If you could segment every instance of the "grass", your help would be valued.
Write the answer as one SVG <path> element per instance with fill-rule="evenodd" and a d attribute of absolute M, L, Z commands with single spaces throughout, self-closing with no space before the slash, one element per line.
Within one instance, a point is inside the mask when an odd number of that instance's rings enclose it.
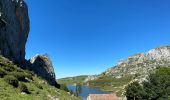
<path fill-rule="evenodd" d="M 113 92 L 117 94 L 119 96 L 120 96 L 123 90 L 123 86 L 130 82 L 132 79 L 132 77 L 130 76 L 128 76 L 120 78 L 115 78 L 111 76 L 109 76 L 103 75 L 105 76 L 101 76 L 96 80 L 92 80 L 88 82 L 89 86 L 97 87 L 102 90 L 105 91 Z"/>
<path fill-rule="evenodd" d="M 0 56 L 0 68 L 2 72 L 2 77 L 0 77 L 0 99 L 3 100 L 49 100 L 57 98 L 60 100 L 81 100 L 80 98 L 73 96 L 70 95 L 70 94 L 63 90 L 58 89 L 55 87 L 51 86 L 44 80 L 40 77 L 39 77 L 31 72 L 26 70 L 24 70 L 20 68 L 16 65 L 15 65 L 10 61 Z M 25 93 L 22 91 L 20 86 L 16 87 L 18 86 L 15 87 L 7 82 L 6 82 L 4 78 L 8 76 L 10 76 L 9 75 L 13 77 L 18 80 L 18 85 L 23 84 L 25 85 L 21 88 L 28 89 L 29 93 Z"/>

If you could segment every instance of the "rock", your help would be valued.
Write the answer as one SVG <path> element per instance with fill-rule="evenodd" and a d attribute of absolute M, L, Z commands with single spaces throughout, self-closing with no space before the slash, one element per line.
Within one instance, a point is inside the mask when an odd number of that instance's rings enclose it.
<path fill-rule="evenodd" d="M 161 47 L 149 50 L 145 55 L 145 53 L 141 53 L 130 56 L 127 59 L 119 61 L 118 64 L 117 64 L 111 68 L 110 68 L 101 74 L 95 77 L 94 79 L 89 77 L 89 78 L 86 79 L 85 82 L 88 82 L 88 80 L 95 80 L 103 74 L 104 75 L 112 76 L 116 78 L 121 78 L 127 75 L 131 75 L 138 79 L 139 80 L 145 80 L 149 73 L 159 66 L 170 66 L 170 46 L 163 46 Z"/>
<path fill-rule="evenodd" d="M 47 82 L 51 85 L 55 86 L 57 85 L 56 81 L 55 74 L 52 63 L 49 57 L 47 56 L 49 55 L 38 55 L 34 56 L 34 57 L 30 59 L 30 63 L 31 63 L 30 69 L 34 72 L 39 76 L 46 80 L 47 80 Z"/>
<path fill-rule="evenodd" d="M 29 31 L 30 27 L 29 27 L 30 25 L 28 13 L 28 9 L 26 3 L 22 0 L 0 0 L 0 54 L 7 58 L 8 58 L 13 61 L 19 63 L 23 62 L 25 59 L 25 47 Z"/>
<path fill-rule="evenodd" d="M 84 83 L 85 83 L 91 80 L 97 80 L 98 78 L 98 76 L 96 75 L 90 75 L 92 76 L 87 76 L 89 77 L 85 78 Z"/>
<path fill-rule="evenodd" d="M 147 55 L 149 59 L 152 59 L 158 61 L 164 60 L 165 61 L 170 61 L 170 46 L 164 46 L 154 49 L 150 50 Z"/>

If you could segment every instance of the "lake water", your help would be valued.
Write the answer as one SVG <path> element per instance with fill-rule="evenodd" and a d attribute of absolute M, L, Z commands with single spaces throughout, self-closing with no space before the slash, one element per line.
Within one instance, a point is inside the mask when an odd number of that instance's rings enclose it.
<path fill-rule="evenodd" d="M 100 90 L 96 88 L 85 86 L 81 86 L 77 87 L 73 85 L 67 85 L 68 89 L 74 92 L 75 94 L 77 90 L 79 92 L 77 93 L 79 97 L 80 96 L 82 98 L 84 99 L 82 100 L 86 100 L 89 94 L 107 94 L 111 92 L 105 92 Z"/>

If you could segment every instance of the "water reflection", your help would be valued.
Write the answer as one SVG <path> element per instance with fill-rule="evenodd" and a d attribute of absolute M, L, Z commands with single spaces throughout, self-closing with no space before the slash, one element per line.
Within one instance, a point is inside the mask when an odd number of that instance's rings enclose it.
<path fill-rule="evenodd" d="M 73 93 L 77 96 L 79 96 L 83 98 L 83 100 L 87 100 L 86 99 L 89 94 L 106 94 L 111 92 L 105 92 L 100 90 L 96 88 L 86 86 L 76 85 L 69 85 L 67 86 L 70 91 L 72 91 L 72 93 Z"/>

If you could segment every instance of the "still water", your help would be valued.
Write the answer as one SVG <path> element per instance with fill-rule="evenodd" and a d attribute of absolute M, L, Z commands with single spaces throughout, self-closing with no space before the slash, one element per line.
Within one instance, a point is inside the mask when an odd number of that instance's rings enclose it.
<path fill-rule="evenodd" d="M 86 100 L 89 94 L 106 94 L 111 92 L 105 92 L 100 90 L 96 88 L 85 86 L 77 86 L 71 85 L 67 85 L 67 86 L 69 90 L 75 92 L 73 93 L 78 93 L 76 94 L 82 98 L 84 99 L 82 100 Z"/>

